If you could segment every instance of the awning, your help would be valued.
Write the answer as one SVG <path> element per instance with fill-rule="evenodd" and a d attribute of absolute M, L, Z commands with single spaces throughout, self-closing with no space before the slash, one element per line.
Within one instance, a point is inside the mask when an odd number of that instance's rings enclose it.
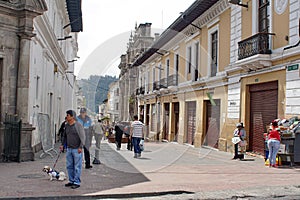
<path fill-rule="evenodd" d="M 79 32 L 83 30 L 82 21 L 82 15 L 81 4 L 81 0 L 66 0 L 68 15 L 69 15 L 69 19 L 70 23 L 68 25 L 64 26 L 64 28 L 69 27 L 67 26 L 71 25 L 71 32 Z"/>

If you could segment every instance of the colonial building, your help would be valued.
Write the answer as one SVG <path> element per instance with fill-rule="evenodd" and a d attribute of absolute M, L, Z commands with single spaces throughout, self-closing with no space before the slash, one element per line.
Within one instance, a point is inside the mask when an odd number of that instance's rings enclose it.
<path fill-rule="evenodd" d="M 261 0 L 243 1 L 213 0 L 208 1 L 200 0 L 195 2 L 163 32 L 150 48 L 142 54 L 133 62 L 132 66 L 138 69 L 140 94 L 138 95 L 139 113 L 149 128 L 147 135 L 151 139 L 174 141 L 199 146 L 205 145 L 225 151 L 232 151 L 233 147 L 231 142 L 232 134 L 236 123 L 243 122 L 247 132 L 248 150 L 263 153 L 264 147 L 263 134 L 266 130 L 266 126 L 275 118 L 284 118 L 300 114 L 300 95 L 298 91 L 300 87 L 299 68 L 300 55 L 299 38 L 299 18 L 300 4 L 298 0 L 282 1 Z"/>
<path fill-rule="evenodd" d="M 81 6 L 80 0 L 68 0 L 64 1 L 58 0 L 0 0 L 1 17 L 1 27 L 0 32 L 2 40 L 0 41 L 1 87 L 1 122 L 7 123 L 7 116 L 17 116 L 22 120 L 21 133 L 21 149 L 18 160 L 33 160 L 33 150 L 38 150 L 42 148 L 45 150 L 50 149 L 54 142 L 59 126 L 64 119 L 66 109 L 76 108 L 75 92 L 74 90 L 75 78 L 73 73 L 74 69 L 74 60 L 77 55 L 77 32 L 82 31 Z M 0 144 L 1 152 L 4 148 L 4 157 L 14 157 L 13 152 L 7 146 L 13 144 L 6 144 L 11 139 L 6 137 L 7 126 L 1 128 L 1 142 Z"/>
<path fill-rule="evenodd" d="M 120 96 L 119 81 L 114 81 L 116 82 L 112 82 L 109 86 L 108 97 L 108 108 L 107 108 L 111 123 L 112 122 L 118 122 L 119 120 L 119 102 Z"/>
<path fill-rule="evenodd" d="M 126 54 L 121 56 L 121 61 L 119 65 L 120 70 L 119 82 L 120 92 L 120 96 L 122 96 L 119 101 L 120 109 L 119 119 L 122 121 L 128 121 L 132 120 L 134 113 L 137 113 L 137 105 L 136 92 L 138 88 L 138 72 L 137 68 L 132 68 L 131 66 L 135 59 L 140 55 L 146 51 L 148 47 L 152 44 L 154 39 L 151 35 L 151 23 L 139 24 L 138 28 L 136 25 L 134 33 L 130 35 L 130 37 L 127 48 Z"/>

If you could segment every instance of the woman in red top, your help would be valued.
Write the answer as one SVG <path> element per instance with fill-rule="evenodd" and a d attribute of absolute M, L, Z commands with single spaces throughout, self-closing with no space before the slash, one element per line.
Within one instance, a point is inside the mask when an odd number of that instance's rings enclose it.
<path fill-rule="evenodd" d="M 276 158 L 278 151 L 280 147 L 280 129 L 275 129 L 277 130 L 271 130 L 268 135 L 268 139 L 269 157 L 269 166 L 272 167 L 276 167 Z"/>

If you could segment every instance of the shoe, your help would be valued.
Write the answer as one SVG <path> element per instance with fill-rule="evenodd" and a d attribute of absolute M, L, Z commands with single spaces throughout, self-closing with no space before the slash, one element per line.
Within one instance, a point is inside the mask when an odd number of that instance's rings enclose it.
<path fill-rule="evenodd" d="M 74 185 L 75 184 L 68 182 L 70 183 L 65 184 L 65 187 L 70 187 Z"/>
<path fill-rule="evenodd" d="M 93 164 L 101 164 L 100 160 L 99 160 L 95 158 L 93 161 Z"/>
<path fill-rule="evenodd" d="M 76 189 L 80 187 L 80 185 L 74 184 L 70 187 L 73 189 Z"/>
<path fill-rule="evenodd" d="M 141 153 L 139 153 L 138 152 L 137 157 L 141 157 Z"/>
<path fill-rule="evenodd" d="M 138 156 L 139 155 L 135 153 L 134 156 L 134 158 L 137 158 Z"/>
<path fill-rule="evenodd" d="M 86 169 L 90 169 L 94 166 L 88 165 L 90 166 L 85 166 Z"/>

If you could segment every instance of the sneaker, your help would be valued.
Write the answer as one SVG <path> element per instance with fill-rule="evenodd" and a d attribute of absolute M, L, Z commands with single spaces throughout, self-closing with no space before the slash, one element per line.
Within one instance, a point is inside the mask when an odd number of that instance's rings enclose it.
<path fill-rule="evenodd" d="M 100 160 L 99 160 L 95 158 L 93 161 L 93 164 L 101 164 Z"/>
<path fill-rule="evenodd" d="M 139 153 L 138 152 L 137 157 L 141 157 L 141 153 Z"/>
<path fill-rule="evenodd" d="M 86 169 L 90 169 L 94 166 L 88 165 L 90 166 L 85 166 Z"/>
<path fill-rule="evenodd" d="M 80 185 L 74 184 L 70 187 L 73 189 L 76 189 L 80 187 Z"/>
<path fill-rule="evenodd" d="M 135 153 L 134 156 L 134 158 L 137 158 L 138 156 L 139 155 Z"/>
<path fill-rule="evenodd" d="M 65 184 L 65 187 L 70 187 L 74 185 L 75 184 L 68 182 L 70 183 Z"/>

